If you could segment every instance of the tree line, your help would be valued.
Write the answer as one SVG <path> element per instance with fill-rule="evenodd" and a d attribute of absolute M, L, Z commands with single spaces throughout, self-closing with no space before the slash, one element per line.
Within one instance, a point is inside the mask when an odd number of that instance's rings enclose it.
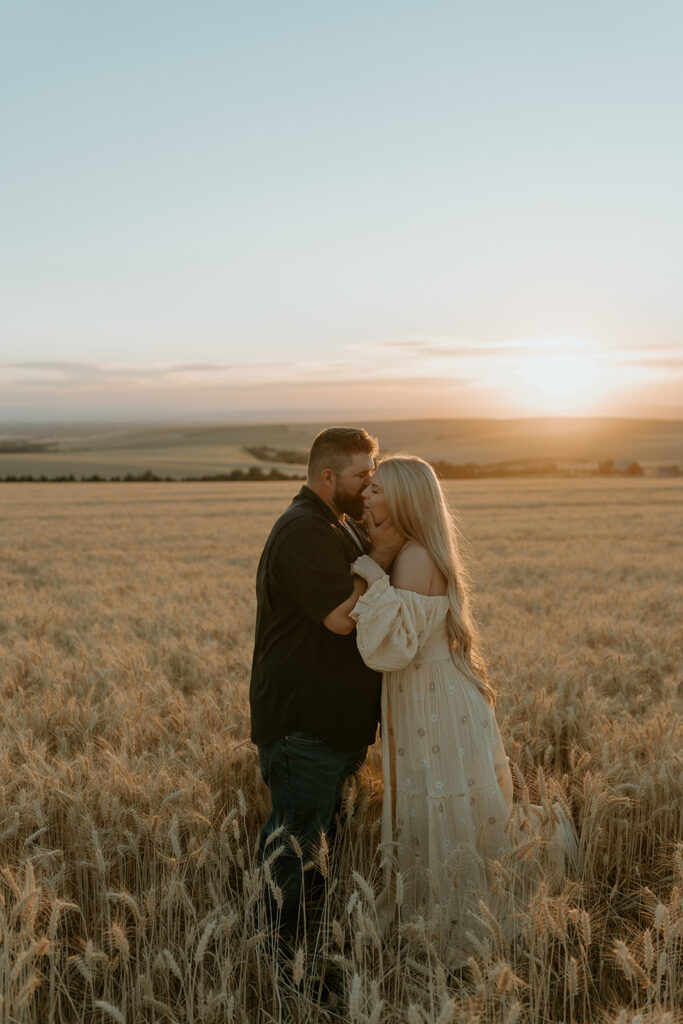
<path fill-rule="evenodd" d="M 0 478 L 0 483 L 13 483 L 36 482 L 44 483 L 127 482 L 218 482 L 303 480 L 304 476 L 283 473 L 275 468 L 265 471 L 259 467 L 251 467 L 247 470 L 235 469 L 228 472 L 178 477 L 158 475 L 151 470 L 136 474 L 130 472 L 123 475 L 103 476 L 99 474 L 77 476 L 73 474 L 52 476 L 27 474 L 17 475 L 7 475 Z"/>

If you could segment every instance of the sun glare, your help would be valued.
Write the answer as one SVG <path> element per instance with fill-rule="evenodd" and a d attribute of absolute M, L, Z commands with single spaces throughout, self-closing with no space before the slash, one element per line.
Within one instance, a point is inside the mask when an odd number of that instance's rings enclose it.
<path fill-rule="evenodd" d="M 558 411 L 569 412 L 582 410 L 599 396 L 599 386 L 605 374 L 589 355 L 574 353 L 554 353 L 524 358 L 519 364 L 518 373 L 525 383 L 525 394 L 517 396 L 530 406 L 550 412 Z"/>

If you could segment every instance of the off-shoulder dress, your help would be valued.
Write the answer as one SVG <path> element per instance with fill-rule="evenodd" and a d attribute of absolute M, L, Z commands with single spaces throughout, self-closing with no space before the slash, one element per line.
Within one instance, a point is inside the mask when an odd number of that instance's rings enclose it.
<path fill-rule="evenodd" d="M 510 768 L 492 706 L 453 660 L 446 622 L 449 600 L 444 596 L 428 596 L 395 587 L 366 555 L 352 566 L 373 581 L 350 614 L 356 623 L 358 647 L 366 665 L 383 673 L 381 735 L 384 788 L 381 833 L 383 857 L 383 890 L 376 904 L 381 924 L 387 927 L 398 908 L 394 873 L 400 872 L 398 895 L 403 917 L 419 914 L 439 917 L 441 937 L 453 951 L 464 959 L 477 944 L 479 899 L 501 906 L 491 890 L 491 862 L 505 856 L 524 834 L 523 816 L 512 826 L 513 790 Z M 543 847 L 543 869 L 557 877 L 575 851 L 574 825 L 557 802 L 551 812 L 537 805 L 526 809 Z"/>

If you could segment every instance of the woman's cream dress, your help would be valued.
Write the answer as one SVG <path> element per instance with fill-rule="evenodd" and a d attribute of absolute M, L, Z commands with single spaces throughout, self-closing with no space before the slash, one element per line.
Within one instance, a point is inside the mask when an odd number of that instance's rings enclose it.
<path fill-rule="evenodd" d="M 526 838 L 518 825 L 506 828 L 513 808 L 511 775 L 494 712 L 480 691 L 453 662 L 446 624 L 448 599 L 395 588 L 368 556 L 361 557 L 352 568 L 373 581 L 350 614 L 356 623 L 358 648 L 366 664 L 382 673 L 382 750 L 384 789 L 381 837 L 383 853 L 384 888 L 376 907 L 384 928 L 393 918 L 396 906 L 396 884 L 392 885 L 392 863 L 402 876 L 402 916 L 439 914 L 441 938 L 456 957 L 462 959 L 477 946 L 477 917 L 480 897 L 500 909 L 500 900 L 492 895 L 488 862 L 501 857 Z M 556 803 L 550 816 L 540 807 L 531 807 L 532 824 L 545 831 L 543 871 L 563 873 L 565 856 L 573 854 L 573 827 Z"/>

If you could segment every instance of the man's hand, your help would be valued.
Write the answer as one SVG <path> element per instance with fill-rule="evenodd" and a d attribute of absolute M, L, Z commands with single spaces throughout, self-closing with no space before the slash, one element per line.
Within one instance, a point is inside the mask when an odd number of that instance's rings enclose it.
<path fill-rule="evenodd" d="M 387 573 L 393 561 L 405 542 L 406 538 L 394 525 L 389 516 L 381 524 L 377 525 L 372 514 L 368 512 L 363 517 L 371 542 L 370 557 Z"/>

